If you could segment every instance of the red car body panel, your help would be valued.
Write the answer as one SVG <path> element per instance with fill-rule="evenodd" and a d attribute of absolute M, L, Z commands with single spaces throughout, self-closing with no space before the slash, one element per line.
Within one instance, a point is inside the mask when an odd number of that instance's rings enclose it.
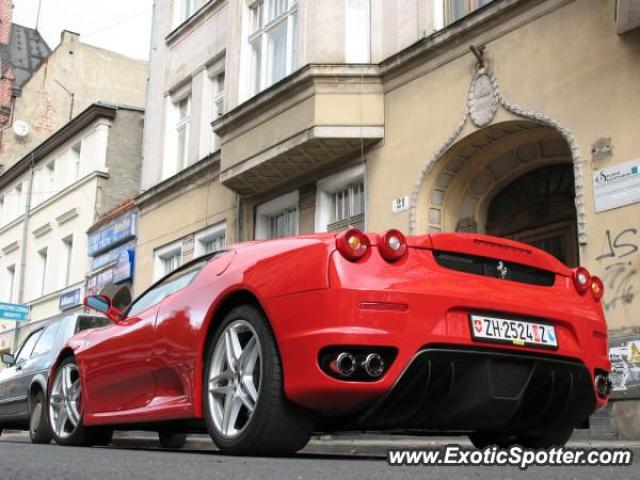
<path fill-rule="evenodd" d="M 90 425 L 131 423 L 202 418 L 203 365 L 207 339 L 220 306 L 235 292 L 248 292 L 257 299 L 270 322 L 283 363 L 285 395 L 296 404 L 324 414 L 355 415 L 389 393 L 418 351 L 431 345 L 477 348 L 486 347 L 503 352 L 526 353 L 579 360 L 592 373 L 597 369 L 608 371 L 607 329 L 601 305 L 589 294 L 577 294 L 571 270 L 544 252 L 518 242 L 479 235 L 443 234 L 408 237 L 408 253 L 395 263 L 386 262 L 376 250 L 377 235 L 369 235 L 373 246 L 361 260 L 350 262 L 337 251 L 334 233 L 262 242 L 243 243 L 212 259 L 189 286 L 165 298 L 158 304 L 119 324 L 83 333 L 69 340 L 67 350 L 75 354 L 83 379 L 84 424 Z M 559 346 L 556 350 L 473 341 L 470 333 L 469 312 L 483 312 L 537 318 L 555 324 Z M 318 358 L 321 348 L 335 345 L 393 347 L 398 352 L 392 364 L 378 380 L 365 382 L 334 379 L 320 368 Z M 553 272 L 556 276 L 554 286 L 536 286 L 445 269 L 435 261 L 432 249 L 470 254 L 513 262 Z M 603 407 L 607 400 L 596 395 L 596 407 Z"/>

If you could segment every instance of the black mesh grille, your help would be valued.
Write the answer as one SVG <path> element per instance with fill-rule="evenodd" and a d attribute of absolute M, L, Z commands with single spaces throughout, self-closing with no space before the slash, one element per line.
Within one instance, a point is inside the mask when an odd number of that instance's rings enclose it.
<path fill-rule="evenodd" d="M 438 264 L 442 267 L 472 274 L 485 276 L 540 286 L 552 286 L 555 280 L 555 276 L 553 272 L 548 271 L 516 263 L 498 260 L 490 258 L 451 252 L 438 251 L 434 251 L 434 256 Z M 502 262 L 502 266 L 506 268 L 506 274 L 502 278 L 500 275 L 499 262 Z"/>

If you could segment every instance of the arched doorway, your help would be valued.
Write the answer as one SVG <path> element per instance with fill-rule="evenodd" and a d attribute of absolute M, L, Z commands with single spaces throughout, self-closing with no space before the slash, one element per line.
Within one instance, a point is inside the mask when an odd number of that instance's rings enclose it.
<path fill-rule="evenodd" d="M 571 267 L 578 266 L 578 257 L 576 223 L 575 190 L 572 165 L 560 164 L 539 168 L 517 178 L 495 195 L 489 205 L 485 227 L 486 234 L 505 237 L 524 242 L 546 251 Z"/>
<path fill-rule="evenodd" d="M 517 120 L 496 123 L 472 132 L 451 146 L 432 167 L 422 184 L 420 198 L 423 202 L 417 212 L 427 222 L 421 227 L 430 232 L 451 231 L 484 233 L 511 238 L 528 243 L 547 251 L 571 267 L 578 264 L 577 220 L 574 158 L 567 142 L 560 132 L 553 127 L 530 121 Z"/>

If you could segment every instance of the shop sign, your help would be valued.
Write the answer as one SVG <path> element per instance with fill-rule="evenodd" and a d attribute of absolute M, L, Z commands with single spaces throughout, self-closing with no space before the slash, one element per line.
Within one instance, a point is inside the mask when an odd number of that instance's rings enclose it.
<path fill-rule="evenodd" d="M 135 223 L 136 216 L 135 212 L 131 212 L 109 223 L 105 226 L 93 233 L 89 235 L 89 245 L 88 252 L 90 256 L 94 256 L 99 253 L 103 252 L 135 236 Z"/>

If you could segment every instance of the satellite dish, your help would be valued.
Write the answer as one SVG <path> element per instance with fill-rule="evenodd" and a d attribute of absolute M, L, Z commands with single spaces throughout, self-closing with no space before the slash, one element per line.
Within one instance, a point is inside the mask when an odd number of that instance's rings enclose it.
<path fill-rule="evenodd" d="M 27 122 L 20 120 L 18 120 L 13 123 L 13 127 L 14 134 L 18 137 L 23 138 L 27 136 L 30 128 Z"/>

